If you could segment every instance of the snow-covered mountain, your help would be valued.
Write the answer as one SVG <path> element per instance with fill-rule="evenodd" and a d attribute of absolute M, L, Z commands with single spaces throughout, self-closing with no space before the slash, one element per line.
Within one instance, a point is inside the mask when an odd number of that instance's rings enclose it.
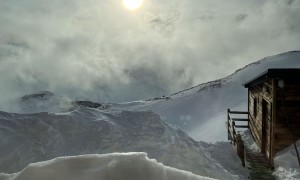
<path fill-rule="evenodd" d="M 242 85 L 245 83 L 270 68 L 300 68 L 300 51 L 293 51 L 281 54 L 264 58 L 245 67 L 236 71 L 236 72 L 229 76 L 218 80 L 206 83 L 190 88 L 163 98 L 158 98 L 146 101 L 141 101 L 118 104 L 115 105 L 116 108 L 137 111 L 151 110 L 157 113 L 169 123 L 178 126 L 195 139 L 197 140 L 213 142 L 214 141 L 223 141 L 227 140 L 227 132 L 225 126 L 227 108 L 245 111 L 247 110 L 247 89 Z"/>
<path fill-rule="evenodd" d="M 237 179 L 242 175 L 236 175 L 236 169 L 243 171 L 240 167 L 239 159 L 235 155 L 232 159 L 233 163 L 231 167 L 224 168 L 221 163 L 205 150 L 211 146 L 209 144 L 196 142 L 180 129 L 170 126 L 157 115 L 152 112 L 137 112 L 110 110 L 104 110 L 92 108 L 81 107 L 68 113 L 49 113 L 45 112 L 33 114 L 17 114 L 0 112 L 0 136 L 1 134 L 0 167 L 1 171 L 11 173 L 20 171 L 30 163 L 47 160 L 62 156 L 73 156 L 87 154 L 99 154 L 117 152 L 147 152 L 150 158 L 154 158 L 166 165 L 192 172 L 196 174 L 214 178 Z M 224 149 L 231 154 L 234 152 L 233 148 L 228 144 Z M 244 175 L 247 174 L 244 169 Z"/>
<path fill-rule="evenodd" d="M 29 172 L 36 167 L 47 167 L 57 163 L 68 164 L 69 158 L 55 160 L 31 166 L 27 164 L 53 159 L 62 156 L 75 156 L 87 154 L 99 154 L 119 152 L 146 152 L 149 158 L 154 158 L 165 165 L 184 170 L 203 176 L 221 179 L 247 179 L 247 170 L 240 165 L 240 161 L 235 154 L 233 146 L 226 142 L 220 142 L 213 144 L 205 142 L 198 142 L 193 139 L 211 142 L 226 140 L 227 134 L 225 125 L 227 108 L 238 110 L 247 110 L 247 91 L 242 84 L 270 68 L 291 68 L 300 67 L 300 52 L 295 51 L 268 57 L 249 65 L 225 78 L 199 85 L 166 97 L 116 104 L 105 104 L 97 102 L 71 100 L 46 91 L 24 96 L 18 102 L 17 113 L 0 112 L 0 172 L 13 173 L 20 171 L 27 166 L 25 170 L 15 175 L 0 175 L 0 180 L 18 178 Z M 285 155 L 280 155 L 278 162 L 282 164 L 286 161 Z M 73 161 L 77 161 L 81 157 L 75 157 Z M 100 169 L 106 165 L 94 167 Z M 82 156 L 82 159 L 90 158 Z M 104 163 L 100 159 L 98 163 Z M 143 155 L 144 161 L 148 162 Z M 112 165 L 108 162 L 107 166 Z M 87 171 L 92 170 L 88 167 Z"/>

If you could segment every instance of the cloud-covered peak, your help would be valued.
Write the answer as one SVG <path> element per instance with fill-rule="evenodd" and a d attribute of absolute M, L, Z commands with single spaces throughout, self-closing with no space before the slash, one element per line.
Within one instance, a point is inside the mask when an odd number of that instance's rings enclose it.
<path fill-rule="evenodd" d="M 89 0 L 85 1 L 73 0 L 56 0 L 50 1 L 25 0 L 21 1 L 0 1 L 0 82 L 1 104 L 5 103 L 23 95 L 46 89 L 60 95 L 65 95 L 72 98 L 89 99 L 102 102 L 109 101 L 119 102 L 147 98 L 169 94 L 206 81 L 222 77 L 255 60 L 270 55 L 292 50 L 299 49 L 300 29 L 300 2 L 288 0 L 267 0 L 259 1 L 233 0 L 225 3 L 219 0 L 213 1 L 208 0 L 192 1 L 168 0 L 164 1 L 152 0 L 145 1 L 144 6 L 136 12 L 130 12 L 125 9 L 120 1 Z"/>

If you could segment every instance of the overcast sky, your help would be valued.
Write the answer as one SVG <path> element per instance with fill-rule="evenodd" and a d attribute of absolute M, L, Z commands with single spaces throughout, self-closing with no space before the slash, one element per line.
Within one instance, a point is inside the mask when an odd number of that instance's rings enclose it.
<path fill-rule="evenodd" d="M 258 60 L 266 56 L 273 55 L 287 51 L 300 49 L 300 0 L 144 0 L 143 6 L 138 10 L 133 12 L 123 7 L 122 0 L 53 0 L 49 1 L 33 0 L 0 0 L 0 99 L 2 103 L 19 96 L 43 90 L 48 90 L 60 95 L 67 95 L 73 98 L 95 100 L 105 102 L 115 102 L 135 100 L 165 95 L 208 81 L 223 77 L 248 64 Z"/>

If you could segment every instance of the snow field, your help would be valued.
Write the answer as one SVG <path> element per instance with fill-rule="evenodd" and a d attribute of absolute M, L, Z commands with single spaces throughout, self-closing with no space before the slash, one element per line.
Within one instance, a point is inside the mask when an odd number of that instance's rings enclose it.
<path fill-rule="evenodd" d="M 184 171 L 169 167 L 157 162 L 156 160 L 150 159 L 147 157 L 146 153 L 111 153 L 113 154 L 95 155 L 86 155 L 70 157 L 62 157 L 47 161 L 31 164 L 22 171 L 15 174 L 0 174 L 0 180 L 42 180 L 64 180 L 68 179 L 77 180 L 129 180 L 214 180 L 207 177 L 198 176 L 186 171 Z"/>

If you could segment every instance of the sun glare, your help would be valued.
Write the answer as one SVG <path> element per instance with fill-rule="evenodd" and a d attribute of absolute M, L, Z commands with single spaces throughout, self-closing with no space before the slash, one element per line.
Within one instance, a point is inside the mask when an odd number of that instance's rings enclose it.
<path fill-rule="evenodd" d="M 141 7 L 143 3 L 143 0 L 123 0 L 123 4 L 126 8 L 131 10 L 135 10 Z"/>

